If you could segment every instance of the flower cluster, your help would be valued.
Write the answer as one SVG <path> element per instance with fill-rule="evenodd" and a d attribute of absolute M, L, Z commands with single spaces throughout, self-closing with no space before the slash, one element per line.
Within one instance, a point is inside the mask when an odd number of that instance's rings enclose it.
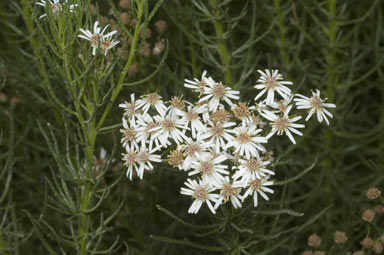
<path fill-rule="evenodd" d="M 107 55 L 108 50 L 116 46 L 119 42 L 112 38 L 117 32 L 117 30 L 113 30 L 113 31 L 106 34 L 104 34 L 109 25 L 108 25 L 102 29 L 97 25 L 99 25 L 98 21 L 95 21 L 92 33 L 89 29 L 85 30 L 81 28 L 78 30 L 80 30 L 82 34 L 78 35 L 78 37 L 89 41 L 93 50 L 92 51 L 92 55 L 96 56 L 96 52 L 99 47 L 100 47 L 104 54 L 105 55 Z"/>
<path fill-rule="evenodd" d="M 142 178 L 145 170 L 153 170 L 152 162 L 161 162 L 161 157 L 157 153 L 171 146 L 173 148 L 167 156 L 167 161 L 171 166 L 186 172 L 189 176 L 181 190 L 181 194 L 191 196 L 194 200 L 188 211 L 196 214 L 205 202 L 213 214 L 220 205 L 230 201 L 234 208 L 242 207 L 242 202 L 248 197 L 252 197 L 254 206 L 258 206 L 258 195 L 268 201 L 268 194 L 274 192 L 270 187 L 274 183 L 271 177 L 275 174 L 271 165 L 273 161 L 272 152 L 267 150 L 268 140 L 274 135 L 286 135 L 295 144 L 294 134 L 302 135 L 298 128 L 305 128 L 304 124 L 297 123 L 302 116 L 292 114 L 294 105 L 290 102 L 295 101 L 298 109 L 309 109 L 308 120 L 315 112 L 320 122 L 324 119 L 329 123 L 327 117 L 333 117 L 324 107 L 335 107 L 335 104 L 325 104 L 318 90 L 310 98 L 300 95 L 294 95 L 286 85 L 292 85 L 292 82 L 284 81 L 277 70 L 258 71 L 261 75 L 255 88 L 262 90 L 251 104 L 239 101 L 239 91 L 234 90 L 220 82 L 217 82 L 204 71 L 200 79 L 186 80 L 184 86 L 198 93 L 198 100 L 194 103 L 189 102 L 180 97 L 174 97 L 168 102 L 164 102 L 159 94 L 153 93 L 147 94 L 136 100 L 133 93 L 130 100 L 119 105 L 124 110 L 121 142 L 125 149 L 123 156 L 124 165 L 128 168 L 127 175 L 131 180 L 134 174 Z M 262 100 L 264 93 L 267 97 Z"/>
<path fill-rule="evenodd" d="M 51 9 L 51 11 L 53 15 L 57 15 L 62 11 L 63 7 L 63 6 L 60 2 L 60 0 L 49 0 L 49 5 Z M 48 6 L 47 3 L 47 1 L 43 0 L 41 0 L 37 2 L 34 4 L 44 7 L 44 8 Z M 72 4 L 68 7 L 70 8 L 70 12 L 72 12 L 74 8 L 78 6 L 78 4 Z M 44 14 L 40 16 L 39 19 L 43 18 L 47 16 L 47 14 Z M 64 4 L 68 2 L 69 1 L 65 0 Z"/>

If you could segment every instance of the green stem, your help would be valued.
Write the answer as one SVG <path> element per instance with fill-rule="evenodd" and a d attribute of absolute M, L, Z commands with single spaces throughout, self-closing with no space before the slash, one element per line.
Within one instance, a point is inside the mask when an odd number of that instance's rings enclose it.
<path fill-rule="evenodd" d="M 80 249 L 78 251 L 78 255 L 87 255 L 87 241 L 88 237 L 87 235 L 89 228 L 90 216 L 84 212 L 88 210 L 91 203 L 93 194 L 91 188 L 92 183 L 88 180 L 91 178 L 93 162 L 93 158 L 95 146 L 96 138 L 96 126 L 95 124 L 96 122 L 94 118 L 88 126 L 87 129 L 89 133 L 83 135 L 87 135 L 89 138 L 89 143 L 86 150 L 86 159 L 87 165 L 86 169 L 85 174 L 86 183 L 81 195 L 81 199 L 80 212 L 81 213 L 80 220 L 80 224 L 78 230 L 79 241 L 79 245 Z M 93 107 L 92 112 L 95 111 L 95 107 Z"/>
<path fill-rule="evenodd" d="M 224 41 L 224 32 L 222 24 L 219 19 L 220 19 L 220 12 L 219 12 L 217 0 L 210 0 L 210 3 L 213 8 L 213 15 L 215 19 L 214 19 L 213 23 L 218 41 L 218 49 L 221 61 L 224 67 L 224 79 L 227 85 L 228 85 L 232 84 L 231 83 L 230 60 L 228 52 L 228 50 Z"/>
<path fill-rule="evenodd" d="M 7 249 L 7 247 L 4 239 L 2 233 L 0 233 L 0 254 L 6 255 L 10 254 L 6 251 Z"/>
<path fill-rule="evenodd" d="M 285 28 L 284 24 L 283 15 L 280 4 L 279 0 L 274 0 L 274 3 L 277 15 L 280 38 L 281 45 L 280 46 L 280 52 L 285 66 L 289 71 L 290 67 L 290 61 L 289 56 L 287 50 L 287 40 L 285 36 Z"/>
<path fill-rule="evenodd" d="M 61 52 L 63 54 L 65 74 L 66 74 L 68 83 L 75 108 L 77 117 L 82 129 L 84 138 L 86 142 L 86 146 L 85 150 L 86 156 L 86 169 L 83 177 L 86 181 L 85 185 L 82 190 L 80 198 L 80 213 L 81 215 L 79 220 L 78 235 L 78 245 L 79 249 L 77 254 L 82 255 L 87 255 L 87 244 L 90 218 L 89 214 L 84 213 L 88 210 L 92 200 L 91 182 L 89 181 L 92 172 L 93 158 L 96 138 L 95 116 L 93 120 L 88 124 L 85 123 L 83 114 L 80 105 L 80 100 L 77 95 L 75 84 L 73 84 L 72 74 L 70 68 L 68 55 L 66 49 L 66 39 L 63 33 L 65 24 L 62 19 L 59 19 L 59 33 Z M 94 116 L 96 100 L 90 109 L 88 109 L 90 116 Z M 88 102 L 88 97 L 83 99 Z M 94 85 L 92 89 L 95 89 Z M 97 94 L 97 91 L 93 92 Z"/>
<path fill-rule="evenodd" d="M 41 54 L 38 42 L 37 41 L 34 37 L 34 28 L 30 11 L 29 7 L 27 3 L 27 0 L 21 0 L 21 2 L 23 6 L 23 10 L 24 14 L 23 17 L 29 34 L 30 42 L 32 46 L 34 54 L 38 59 L 39 57 L 40 59 Z M 43 70 L 41 62 L 37 59 L 36 61 L 37 63 L 40 75 L 43 76 Z"/>
<path fill-rule="evenodd" d="M 141 19 L 143 15 L 144 11 L 144 1 L 146 0 L 141 0 L 138 6 L 137 21 L 133 38 L 128 59 L 124 68 L 120 75 L 118 83 L 116 87 L 112 92 L 111 98 L 106 108 L 103 113 L 101 118 L 97 125 L 97 130 L 99 130 L 102 126 L 105 120 L 108 115 L 111 108 L 113 104 L 120 92 L 122 88 L 124 80 L 133 61 L 137 44 L 139 39 L 141 24 L 142 24 Z"/>
<path fill-rule="evenodd" d="M 39 45 L 37 41 L 34 36 L 35 30 L 33 23 L 31 14 L 30 9 L 28 5 L 28 1 L 26 0 L 21 0 L 21 3 L 23 7 L 23 18 L 27 28 L 29 40 L 33 50 L 40 76 L 44 78 L 44 71 L 43 66 L 40 59 L 41 55 L 41 53 Z M 60 114 L 56 108 L 51 109 L 54 115 L 57 122 L 58 123 L 62 123 L 61 115 Z M 51 98 L 49 98 L 50 103 L 54 104 L 53 103 Z"/>

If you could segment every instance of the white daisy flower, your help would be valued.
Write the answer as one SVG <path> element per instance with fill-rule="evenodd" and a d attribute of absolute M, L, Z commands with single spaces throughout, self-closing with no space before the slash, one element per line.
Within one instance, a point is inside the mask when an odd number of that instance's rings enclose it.
<path fill-rule="evenodd" d="M 278 112 L 283 113 L 286 111 L 293 98 L 293 95 L 292 95 L 288 97 L 278 101 L 275 100 L 270 106 L 275 109 L 276 109 L 276 111 L 270 110 L 271 112 L 278 113 Z"/>
<path fill-rule="evenodd" d="M 131 124 L 128 124 L 128 122 L 123 116 L 122 121 L 123 125 L 123 129 L 119 129 L 122 134 L 121 142 L 124 148 L 125 147 L 132 145 L 136 148 L 138 148 L 138 144 L 135 138 L 136 138 L 136 133 L 137 133 L 134 127 L 134 123 L 131 119 Z"/>
<path fill-rule="evenodd" d="M 188 173 L 189 176 L 197 174 L 201 174 L 202 178 L 206 183 L 212 187 L 219 187 L 221 183 L 222 183 L 224 179 L 223 175 L 228 175 L 230 172 L 224 169 L 228 169 L 228 165 L 219 164 L 228 159 L 224 154 L 218 155 L 220 156 L 214 157 L 211 153 L 207 153 L 197 160 L 199 161 L 194 161 L 192 168 L 193 170 Z"/>
<path fill-rule="evenodd" d="M 185 120 L 181 118 L 179 118 L 176 116 L 168 115 L 164 117 L 159 116 L 155 116 L 154 118 L 160 125 L 148 131 L 157 131 L 156 135 L 160 141 L 164 148 L 165 147 L 166 147 L 168 143 L 170 138 L 174 140 L 177 144 L 179 144 L 186 140 L 188 140 L 188 138 L 185 134 L 185 130 L 189 129 L 190 128 L 186 127 Z"/>
<path fill-rule="evenodd" d="M 137 105 L 138 109 L 142 109 L 143 110 L 143 114 L 147 114 L 147 113 L 150 108 L 150 107 L 154 107 L 161 116 L 163 116 L 166 114 L 167 108 L 164 104 L 165 103 L 161 100 L 161 96 L 156 93 L 150 93 L 146 95 L 141 97 L 142 99 L 137 100 Z"/>
<path fill-rule="evenodd" d="M 129 119 L 137 119 L 138 114 L 140 114 L 140 111 L 138 110 L 137 101 L 135 101 L 135 94 L 133 93 L 129 96 L 131 97 L 131 101 L 129 102 L 125 101 L 124 103 L 120 104 L 119 103 L 119 107 L 124 109 L 124 113 L 123 116 Z"/>
<path fill-rule="evenodd" d="M 257 70 L 261 75 L 257 82 L 259 83 L 255 85 L 256 90 L 257 89 L 262 89 L 262 90 L 255 98 L 255 100 L 257 100 L 263 95 L 267 92 L 266 104 L 268 105 L 272 105 L 274 101 L 275 95 L 275 90 L 281 97 L 285 98 L 291 95 L 291 90 L 286 86 L 284 85 L 292 85 L 293 83 L 289 81 L 282 81 L 283 77 L 282 76 L 279 72 L 278 70 L 274 70 L 270 71 L 267 68 L 264 72 L 260 70 Z"/>
<path fill-rule="evenodd" d="M 90 41 L 91 45 L 92 49 L 93 47 L 92 54 L 94 56 L 96 55 L 96 51 L 102 38 L 104 33 L 109 26 L 108 24 L 103 30 L 100 29 L 102 28 L 97 25 L 99 24 L 97 20 L 94 24 L 93 30 L 93 34 L 90 30 L 85 30 L 81 28 L 79 29 L 83 34 L 78 35 L 78 37 L 86 40 Z M 105 35 L 107 36 L 111 36 L 118 32 L 115 30 Z"/>
<path fill-rule="evenodd" d="M 101 36 L 100 47 L 104 53 L 105 57 L 107 55 L 108 51 L 109 50 L 117 45 L 120 41 L 116 41 L 111 37 L 117 32 L 116 30 L 114 31 L 109 33 Z"/>
<path fill-rule="evenodd" d="M 193 140 L 189 138 L 187 139 L 187 143 L 179 146 L 184 149 L 184 152 L 185 158 L 183 162 L 182 168 L 186 171 L 190 169 L 194 162 L 196 162 L 199 158 L 203 157 L 204 153 L 205 153 L 213 147 L 213 144 L 208 141 L 204 141 L 199 137 L 196 138 L 198 139 L 194 140 Z"/>
<path fill-rule="evenodd" d="M 177 148 L 171 151 L 167 156 L 167 158 L 168 164 L 175 168 L 178 168 L 179 170 L 183 170 L 185 171 L 183 167 L 184 158 L 184 154 L 182 150 L 181 146 L 177 146 Z"/>
<path fill-rule="evenodd" d="M 249 159 L 239 159 L 239 163 L 241 163 L 237 166 L 234 166 L 234 169 L 238 169 L 232 177 L 235 181 L 236 180 L 240 179 L 240 184 L 241 182 L 243 187 L 244 187 L 251 181 L 257 179 L 261 179 L 268 175 L 272 175 L 276 174 L 274 172 L 270 170 L 265 168 L 266 166 L 270 164 L 270 161 L 262 161 L 261 159 L 251 158 Z"/>
<path fill-rule="evenodd" d="M 205 87 L 203 94 L 207 94 L 198 101 L 201 102 L 207 100 L 209 100 L 208 105 L 209 111 L 216 111 L 218 107 L 221 100 L 224 100 L 228 105 L 232 106 L 233 104 L 229 98 L 233 99 L 238 100 L 239 98 L 238 94 L 241 92 L 234 90 L 230 88 L 225 86 L 220 82 L 221 83 L 217 83 L 210 77 L 205 79 L 206 83 L 207 83 L 207 87 Z"/>
<path fill-rule="evenodd" d="M 294 98 L 295 103 L 296 101 L 297 109 L 310 109 L 308 114 L 305 120 L 308 121 L 311 117 L 312 115 L 316 113 L 318 121 L 321 122 L 323 121 L 323 118 L 329 126 L 329 122 L 327 118 L 327 114 L 331 119 L 333 116 L 329 111 L 325 109 L 325 107 L 332 108 L 336 108 L 336 104 L 326 103 L 323 102 L 328 99 L 321 99 L 320 96 L 320 91 L 316 89 L 316 93 L 312 91 L 312 97 L 310 98 L 307 97 L 299 94 L 295 94 L 300 98 Z"/>
<path fill-rule="evenodd" d="M 124 166 L 128 167 L 127 168 L 127 171 L 126 176 L 131 180 L 132 180 L 133 172 L 134 168 L 137 173 L 138 171 L 138 164 L 137 153 L 134 147 L 133 146 L 129 147 L 127 147 L 129 146 L 125 147 L 126 152 L 121 154 L 123 155 L 123 156 L 122 160 L 124 161 Z"/>
<path fill-rule="evenodd" d="M 256 109 L 255 108 L 254 106 L 250 107 L 245 103 L 244 102 L 240 102 L 237 104 L 232 105 L 231 110 L 235 118 L 236 118 L 242 121 L 242 125 L 248 124 L 252 123 L 252 110 Z"/>
<path fill-rule="evenodd" d="M 184 184 L 188 187 L 186 188 L 182 187 L 180 193 L 184 195 L 192 196 L 195 199 L 190 207 L 188 211 L 188 213 L 196 214 L 199 210 L 204 202 L 205 203 L 206 203 L 213 214 L 215 214 L 216 213 L 214 208 L 211 202 L 211 200 L 214 204 L 219 196 L 220 195 L 212 193 L 215 189 L 216 188 L 209 187 L 207 183 L 203 180 L 199 180 L 199 183 L 195 180 L 187 179 L 187 180 Z"/>
<path fill-rule="evenodd" d="M 162 145 L 159 138 L 159 132 L 158 130 L 154 130 L 155 128 L 160 127 L 160 123 L 155 121 L 151 116 L 147 114 L 148 115 L 138 115 L 138 118 L 136 122 L 136 126 L 134 128 L 136 135 L 135 137 L 137 142 L 145 145 L 145 144 L 149 143 L 148 147 L 151 151 L 153 147 L 160 149 Z M 168 142 L 165 146 L 166 147 L 172 143 Z"/>
<path fill-rule="evenodd" d="M 246 191 L 243 196 L 243 200 L 250 195 L 253 196 L 254 203 L 254 207 L 257 207 L 258 203 L 258 194 L 260 194 L 264 199 L 268 201 L 269 199 L 267 195 L 264 193 L 267 192 L 273 194 L 274 192 L 273 190 L 267 187 L 268 186 L 273 185 L 273 181 L 268 181 L 267 177 L 263 178 L 260 178 L 262 179 L 257 178 L 249 182 L 249 187 Z"/>
<path fill-rule="evenodd" d="M 182 95 L 181 97 L 172 97 L 171 101 L 170 102 L 170 106 L 167 108 L 168 114 L 173 115 L 178 115 L 180 116 L 184 114 L 185 106 L 185 102 L 191 104 L 189 102 L 182 99 Z"/>
<path fill-rule="evenodd" d="M 120 41 L 115 41 L 115 39 L 112 39 L 112 35 L 108 36 L 102 36 L 101 38 L 100 47 L 103 52 L 104 50 L 104 56 L 107 56 L 108 50 L 109 50 L 116 46 Z"/>
<path fill-rule="evenodd" d="M 281 136 L 284 132 L 289 138 L 293 144 L 296 144 L 295 140 L 292 135 L 291 132 L 301 136 L 304 135 L 299 131 L 295 128 L 303 128 L 306 126 L 302 124 L 297 124 L 293 123 L 301 119 L 301 116 L 293 117 L 295 118 L 290 119 L 288 115 L 291 109 L 292 109 L 292 105 L 291 104 L 283 114 L 282 116 L 279 116 L 275 114 L 270 111 L 265 111 L 262 114 L 263 117 L 273 122 L 272 125 L 272 129 L 270 133 L 268 134 L 266 138 L 268 139 L 276 133 Z"/>
<path fill-rule="evenodd" d="M 224 148 L 225 150 L 231 147 L 234 147 L 234 153 L 238 153 L 240 155 L 245 155 L 246 158 L 257 157 L 259 158 L 258 150 L 265 151 L 265 148 L 259 143 L 268 143 L 267 138 L 259 136 L 259 134 L 263 129 L 257 129 L 257 125 L 251 125 L 249 126 L 243 126 L 237 127 L 233 130 L 229 131 L 234 134 L 234 138 L 227 143 Z"/>
<path fill-rule="evenodd" d="M 194 92 L 199 92 L 201 96 L 205 90 L 205 88 L 207 85 L 206 81 L 205 80 L 207 72 L 208 71 L 204 71 L 200 80 L 199 80 L 196 78 L 195 77 L 193 81 L 191 80 L 185 79 L 184 87 L 185 85 L 185 87 L 193 89 Z"/>
<path fill-rule="evenodd" d="M 201 135 L 201 139 L 205 140 L 208 139 L 213 145 L 214 143 L 215 152 L 219 154 L 221 150 L 225 148 L 226 142 L 229 142 L 233 140 L 233 136 L 228 128 L 229 128 L 236 125 L 236 123 L 234 122 L 226 122 L 224 123 L 210 123 L 206 133 Z"/>
<path fill-rule="evenodd" d="M 143 178 L 144 170 L 149 170 L 147 171 L 153 170 L 154 167 L 153 166 L 151 162 L 161 162 L 161 155 L 151 154 L 157 150 L 150 150 L 144 146 L 141 146 L 140 150 L 137 152 L 136 159 L 139 165 L 138 169 L 136 168 L 139 178 L 141 179 Z"/>
<path fill-rule="evenodd" d="M 220 193 L 219 197 L 216 202 L 215 207 L 214 205 L 215 210 L 222 204 L 227 202 L 230 200 L 234 208 L 241 208 L 242 206 L 241 202 L 242 198 L 240 194 L 241 188 L 241 183 L 237 181 L 231 182 L 228 176 L 224 176 L 224 180 L 218 188 L 219 190 L 220 188 Z"/>
<path fill-rule="evenodd" d="M 49 0 L 50 5 L 52 14 L 54 15 L 58 15 L 62 10 L 63 8 L 60 2 L 60 0 Z M 47 6 L 47 1 L 43 0 L 41 0 L 37 2 L 34 4 L 39 5 L 45 7 Z M 71 4 L 70 7 L 70 12 L 73 12 L 74 7 L 76 7 L 79 5 L 77 4 Z M 46 14 L 44 14 L 39 17 L 39 19 L 40 19 L 48 15 Z M 65 3 L 69 2 L 66 0 Z"/>
<path fill-rule="evenodd" d="M 187 110 L 186 112 L 182 111 L 177 114 L 182 117 L 185 121 L 187 127 L 189 123 L 191 127 L 192 138 L 196 138 L 197 135 L 205 133 L 207 128 L 206 127 L 202 122 L 199 115 L 206 111 L 204 106 L 195 106 L 189 105 L 187 106 Z"/>

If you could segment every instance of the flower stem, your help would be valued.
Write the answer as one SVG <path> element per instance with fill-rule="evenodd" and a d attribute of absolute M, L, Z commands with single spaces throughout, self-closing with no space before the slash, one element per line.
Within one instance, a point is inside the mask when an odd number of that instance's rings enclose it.
<path fill-rule="evenodd" d="M 221 61 L 224 67 L 224 79 L 226 83 L 226 84 L 230 85 L 231 83 L 230 60 L 228 50 L 224 41 L 224 33 L 223 26 L 219 19 L 220 17 L 220 12 L 219 12 L 217 0 L 210 0 L 210 3 L 213 8 L 213 14 L 214 18 L 213 23 L 217 38 L 218 38 L 218 49 Z"/>
<path fill-rule="evenodd" d="M 79 244 L 80 249 L 78 251 L 79 255 L 87 255 L 87 241 L 88 237 L 87 235 L 89 228 L 90 216 L 86 212 L 89 208 L 89 206 L 92 200 L 91 182 L 89 180 L 91 177 L 93 161 L 93 157 L 94 153 L 96 138 L 96 129 L 95 120 L 94 118 L 88 126 L 87 129 L 89 133 L 83 135 L 87 135 L 89 138 L 89 143 L 86 150 L 86 162 L 85 180 L 87 180 L 81 194 L 80 217 L 80 222 L 78 230 Z M 92 109 L 94 112 L 95 108 Z"/>
<path fill-rule="evenodd" d="M 94 150 L 97 132 L 98 129 L 101 128 L 113 104 L 122 88 L 124 80 L 133 61 L 137 44 L 139 37 L 141 25 L 141 18 L 143 14 L 144 10 L 144 0 L 141 0 L 138 6 L 138 21 L 137 21 L 128 59 L 126 64 L 121 74 L 120 75 L 118 83 L 115 89 L 113 90 L 111 98 L 100 120 L 97 125 L 94 118 L 87 127 L 88 133 L 86 133 L 84 129 L 84 136 L 88 137 L 87 158 L 86 179 L 89 179 L 90 177 L 93 161 Z M 78 231 L 79 241 L 79 246 L 78 255 L 87 255 L 87 243 L 90 218 L 85 212 L 87 209 L 88 211 L 92 198 L 91 182 L 87 181 L 81 195 L 81 199 L 80 212 L 81 212 L 80 223 Z M 94 85 L 94 96 L 96 100 L 98 96 L 97 93 L 97 89 Z M 80 119 L 79 120 L 82 124 L 85 122 Z M 92 112 L 95 110 L 93 106 Z"/>
<path fill-rule="evenodd" d="M 80 100 L 77 94 L 76 88 L 73 83 L 72 75 L 76 75 L 71 72 L 68 55 L 66 49 L 66 39 L 64 33 L 65 29 L 63 20 L 59 19 L 59 34 L 61 50 L 63 55 L 65 72 L 70 92 L 71 92 L 73 101 L 75 108 L 78 121 L 81 127 L 86 144 L 84 149 L 86 157 L 86 167 L 83 178 L 86 182 L 83 187 L 80 196 L 80 209 L 79 207 L 80 215 L 78 229 L 78 247 L 77 254 L 82 255 L 87 255 L 87 243 L 89 228 L 90 216 L 84 212 L 88 210 L 92 200 L 91 183 L 89 180 L 91 177 L 96 136 L 95 117 L 88 123 L 86 123 L 80 106 L 81 104 Z M 88 109 L 90 116 L 96 116 L 94 115 L 96 101 Z M 96 88 L 94 95 L 98 93 Z M 86 97 L 83 100 L 88 101 Z"/>
<path fill-rule="evenodd" d="M 138 42 L 142 22 L 141 21 L 144 11 L 144 4 L 145 0 L 141 0 L 139 4 L 138 3 L 137 21 L 133 38 L 128 59 L 124 68 L 120 75 L 118 83 L 116 87 L 112 92 L 112 94 L 109 102 L 106 108 L 103 113 L 101 118 L 97 125 L 97 130 L 99 130 L 102 126 L 105 120 L 108 115 L 111 108 L 113 104 L 120 92 L 122 88 L 124 80 L 133 61 L 137 44 Z"/>

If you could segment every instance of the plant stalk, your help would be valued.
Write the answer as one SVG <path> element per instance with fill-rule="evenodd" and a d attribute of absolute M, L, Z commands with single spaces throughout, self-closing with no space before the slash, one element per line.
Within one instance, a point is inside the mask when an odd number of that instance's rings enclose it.
<path fill-rule="evenodd" d="M 23 16 L 29 35 L 30 43 L 31 43 L 34 54 L 37 58 L 40 58 L 41 54 L 39 46 L 37 41 L 33 35 L 34 33 L 34 28 L 33 24 L 30 10 L 28 5 L 27 0 L 21 0 L 21 1 L 23 8 Z M 43 70 L 41 62 L 40 63 L 39 59 L 36 60 L 40 75 L 43 76 L 44 73 Z"/>
<path fill-rule="evenodd" d="M 7 249 L 5 241 L 3 237 L 3 235 L 4 234 L 0 233 L 0 254 L 6 255 L 10 254 L 5 250 Z"/>
<path fill-rule="evenodd" d="M 274 0 L 274 5 L 275 7 L 278 20 L 279 33 L 280 37 L 280 43 L 281 41 L 280 49 L 281 57 L 282 57 L 285 68 L 290 69 L 290 61 L 289 56 L 287 50 L 287 40 L 285 34 L 285 28 L 284 24 L 283 15 L 280 4 L 279 0 Z"/>
<path fill-rule="evenodd" d="M 118 83 L 116 87 L 112 92 L 111 98 L 106 108 L 103 113 L 101 118 L 97 125 L 96 129 L 99 130 L 102 126 L 105 120 L 108 115 L 113 104 L 120 92 L 122 88 L 124 80 L 133 61 L 137 44 L 138 42 L 142 22 L 141 21 L 144 11 L 144 4 L 145 0 L 141 0 L 138 6 L 137 22 L 135 28 L 135 30 L 132 42 L 128 59 L 124 68 L 121 74 L 120 75 Z"/>
<path fill-rule="evenodd" d="M 230 64 L 230 60 L 227 47 L 224 41 L 224 33 L 223 26 L 219 19 L 220 19 L 220 12 L 219 12 L 217 0 L 210 0 L 210 3 L 213 8 L 213 14 L 214 18 L 213 23 L 217 38 L 218 38 L 218 49 L 221 61 L 224 67 L 224 79 L 227 85 L 231 85 L 232 84 L 231 79 Z"/>

